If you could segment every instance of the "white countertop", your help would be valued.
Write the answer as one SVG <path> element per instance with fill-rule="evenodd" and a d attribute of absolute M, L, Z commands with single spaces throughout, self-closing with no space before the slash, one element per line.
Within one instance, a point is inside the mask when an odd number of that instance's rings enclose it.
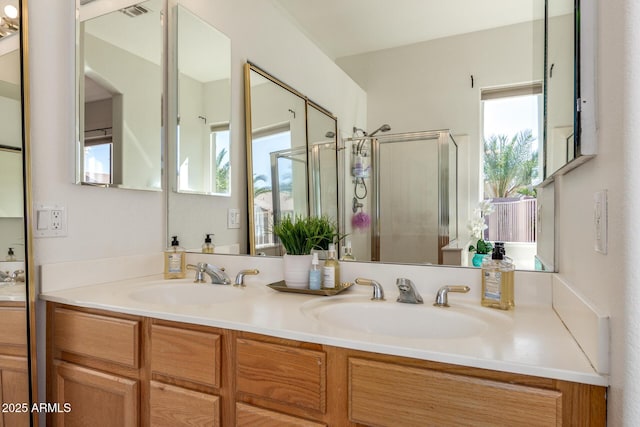
<path fill-rule="evenodd" d="M 161 274 L 135 279 L 47 292 L 40 295 L 43 300 L 90 308 L 95 308 L 137 315 L 244 331 L 309 342 L 433 361 L 604 386 L 608 385 L 608 378 L 595 372 L 587 358 L 551 307 L 532 305 L 520 306 L 509 312 L 485 308 L 468 300 L 457 300 L 451 296 L 451 310 L 476 313 L 489 324 L 480 334 L 467 338 L 408 338 L 364 332 L 320 322 L 308 315 L 304 309 L 314 305 L 336 302 L 369 302 L 371 291 L 369 287 L 354 286 L 338 296 L 327 297 L 278 292 L 269 288 L 253 276 L 245 288 L 225 287 L 225 296 L 234 292 L 243 293 L 240 297 L 221 303 L 199 301 L 185 304 L 165 303 L 152 303 L 134 295 L 151 288 L 149 295 L 155 295 L 154 287 L 178 286 L 190 283 L 191 279 L 163 281 Z M 406 310 L 450 310 L 431 307 L 429 295 L 423 295 L 426 303 L 422 306 L 406 304 Z M 387 301 L 375 303 L 382 309 L 398 304 L 393 294 Z M 438 324 L 424 323 L 423 328 L 439 328 Z"/>
<path fill-rule="evenodd" d="M 12 283 L 8 283 L 0 282 L 0 301 L 26 301 L 26 288 L 24 282 Z"/>

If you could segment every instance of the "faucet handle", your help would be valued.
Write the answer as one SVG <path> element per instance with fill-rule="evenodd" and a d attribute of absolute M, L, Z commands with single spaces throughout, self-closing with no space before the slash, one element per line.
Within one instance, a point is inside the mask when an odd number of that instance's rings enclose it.
<path fill-rule="evenodd" d="M 255 275 L 259 274 L 259 270 L 257 269 L 248 269 L 244 270 L 241 270 L 237 275 L 235 281 L 234 286 L 238 286 L 245 287 L 244 281 L 244 277 L 247 275 Z"/>
<path fill-rule="evenodd" d="M 194 283 L 207 283 L 204 279 L 204 272 L 205 272 L 203 263 L 198 263 L 197 265 L 189 264 L 187 264 L 186 269 L 196 271 L 196 276 L 194 280 Z"/>
<path fill-rule="evenodd" d="M 354 283 L 361 285 L 367 285 L 373 287 L 373 294 L 371 300 L 377 301 L 381 301 L 385 300 L 384 291 L 382 287 L 378 282 L 371 279 L 361 278 L 356 278 Z"/>
<path fill-rule="evenodd" d="M 466 293 L 470 291 L 470 287 L 465 285 L 449 285 L 445 286 L 442 286 L 437 292 L 435 301 L 433 305 L 440 307 L 449 307 L 448 300 L 448 293 L 451 292 Z"/>

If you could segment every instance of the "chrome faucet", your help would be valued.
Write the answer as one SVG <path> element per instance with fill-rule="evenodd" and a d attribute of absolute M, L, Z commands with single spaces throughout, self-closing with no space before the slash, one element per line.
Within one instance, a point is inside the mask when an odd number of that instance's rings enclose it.
<path fill-rule="evenodd" d="M 259 270 L 257 269 L 248 269 L 244 270 L 241 270 L 236 276 L 235 282 L 234 285 L 235 286 L 245 287 L 244 281 L 244 277 L 247 275 L 255 275 L 259 274 Z"/>
<path fill-rule="evenodd" d="M 417 290 L 414 284 L 410 279 L 404 278 L 398 278 L 396 281 L 396 285 L 399 290 L 399 295 L 396 302 L 406 303 L 419 304 L 423 304 L 423 299 Z"/>
<path fill-rule="evenodd" d="M 356 278 L 354 283 L 361 285 L 367 285 L 373 287 L 373 294 L 371 300 L 377 301 L 381 301 L 385 300 L 384 291 L 381 285 L 376 281 L 370 279 L 360 278 Z"/>
<path fill-rule="evenodd" d="M 214 265 L 202 262 L 195 265 L 191 264 L 187 265 L 187 269 L 196 271 L 195 283 L 205 283 L 204 274 L 207 274 L 211 279 L 211 284 L 217 284 L 228 285 L 233 284 L 231 280 L 224 270 L 225 269 Z"/>
<path fill-rule="evenodd" d="M 466 293 L 470 291 L 470 287 L 463 285 L 455 285 L 451 286 L 442 286 L 437 292 L 435 301 L 433 305 L 439 307 L 449 307 L 448 300 L 448 293 L 453 292 Z"/>

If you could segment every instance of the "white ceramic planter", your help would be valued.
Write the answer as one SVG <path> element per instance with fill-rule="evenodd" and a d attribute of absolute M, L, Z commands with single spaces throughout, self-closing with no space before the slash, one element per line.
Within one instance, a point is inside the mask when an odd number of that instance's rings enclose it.
<path fill-rule="evenodd" d="M 309 284 L 309 271 L 311 267 L 312 255 L 293 255 L 285 254 L 283 258 L 284 278 L 287 287 L 302 289 L 308 288 Z"/>

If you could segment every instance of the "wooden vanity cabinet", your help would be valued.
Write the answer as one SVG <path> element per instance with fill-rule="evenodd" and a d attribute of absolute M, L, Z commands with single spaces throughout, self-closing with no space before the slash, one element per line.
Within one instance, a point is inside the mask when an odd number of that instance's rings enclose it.
<path fill-rule="evenodd" d="M 80 425 L 211 426 L 319 427 L 324 426 L 454 426 L 458 425 L 579 426 L 604 426 L 606 422 L 606 388 L 563 381 L 353 350 L 250 333 L 70 307 L 48 303 L 48 402 L 70 402 L 73 411 L 52 416 L 53 425 L 70 425 L 73 420 Z"/>
<path fill-rule="evenodd" d="M 67 403 L 70 410 L 47 413 L 47 425 L 59 426 L 68 425 L 115 426 L 138 426 L 143 419 L 141 400 L 142 386 L 145 376 L 141 345 L 141 336 L 144 320 L 140 317 L 87 309 L 79 309 L 56 304 L 48 304 L 47 317 L 47 402 L 63 405 Z"/>
<path fill-rule="evenodd" d="M 211 328 L 152 320 L 150 342 L 151 379 L 149 401 L 151 426 L 221 426 L 221 399 L 222 377 L 221 373 L 223 333 Z"/>
<path fill-rule="evenodd" d="M 24 302 L 0 302 L 0 403 L 3 409 L 0 413 L 0 426 L 14 426 L 21 427 L 30 425 L 29 397 L 28 388 L 29 381 L 28 370 L 26 320 L 26 307 Z M 26 409 L 23 404 L 27 405 Z"/>

